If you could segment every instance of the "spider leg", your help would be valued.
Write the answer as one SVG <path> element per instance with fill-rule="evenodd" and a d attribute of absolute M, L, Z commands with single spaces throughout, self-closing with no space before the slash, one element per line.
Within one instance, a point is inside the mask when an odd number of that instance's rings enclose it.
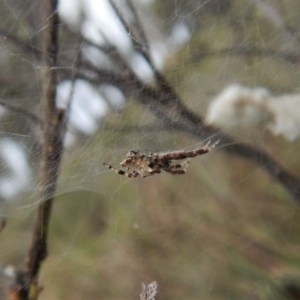
<path fill-rule="evenodd" d="M 165 171 L 171 173 L 173 175 L 182 175 L 186 173 L 186 170 L 182 169 L 177 170 L 175 169 L 176 170 L 169 168 L 171 169 L 164 169 Z"/>
<path fill-rule="evenodd" d="M 126 168 L 130 171 L 132 171 L 132 173 L 126 172 L 125 171 L 116 169 L 110 165 L 106 163 L 103 163 L 107 168 L 112 170 L 116 172 L 117 174 L 126 176 L 127 177 L 131 178 L 135 178 L 140 175 L 139 174 L 139 173 L 134 170 L 130 170 L 129 168 Z"/>
<path fill-rule="evenodd" d="M 161 154 L 160 153 L 160 158 L 163 159 L 176 160 L 180 160 L 188 158 L 190 158 L 208 153 L 209 152 L 219 143 L 219 140 L 210 146 L 211 142 L 210 140 L 203 148 L 202 148 L 190 151 L 177 151 L 169 153 Z"/>
<path fill-rule="evenodd" d="M 191 159 L 187 159 L 187 160 L 179 164 L 170 165 L 169 167 L 165 167 L 164 169 L 165 171 L 170 173 L 174 175 L 181 175 L 185 174 L 189 164 L 190 160 Z"/>
<path fill-rule="evenodd" d="M 169 168 L 172 169 L 178 169 L 180 168 L 185 170 L 186 171 L 188 167 L 190 162 L 190 158 L 187 159 L 181 163 L 177 164 L 170 165 Z"/>

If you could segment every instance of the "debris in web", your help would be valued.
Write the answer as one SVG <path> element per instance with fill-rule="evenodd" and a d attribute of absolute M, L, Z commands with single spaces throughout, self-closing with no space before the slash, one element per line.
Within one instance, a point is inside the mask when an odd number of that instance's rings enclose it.
<path fill-rule="evenodd" d="M 158 292 L 158 283 L 155 281 L 153 281 L 153 282 L 147 285 L 143 283 L 142 284 L 142 293 L 140 295 L 140 299 L 143 300 L 155 300 L 155 297 Z"/>

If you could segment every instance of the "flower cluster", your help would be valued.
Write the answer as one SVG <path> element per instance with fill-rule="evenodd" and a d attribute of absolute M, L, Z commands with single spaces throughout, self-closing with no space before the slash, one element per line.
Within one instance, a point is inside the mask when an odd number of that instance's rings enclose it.
<path fill-rule="evenodd" d="M 266 124 L 268 129 L 275 135 L 283 135 L 288 141 L 293 141 L 299 137 L 300 133 L 300 94 L 287 94 L 279 96 L 273 96 L 266 88 L 249 88 L 236 84 L 235 84 L 228 87 L 212 101 L 209 107 L 206 119 L 207 124 L 225 128 L 245 127 L 250 125 L 260 123 L 262 120 Z"/>

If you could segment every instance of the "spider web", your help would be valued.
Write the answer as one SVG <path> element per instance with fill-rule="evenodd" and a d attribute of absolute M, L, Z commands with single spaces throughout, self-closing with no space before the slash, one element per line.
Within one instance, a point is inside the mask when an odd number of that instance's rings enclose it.
<path fill-rule="evenodd" d="M 265 150 L 286 170 L 298 176 L 297 149 L 299 130 L 299 100 L 298 1 L 229 0 L 225 1 L 98 1 L 64 0 L 58 3 L 61 21 L 59 45 L 57 105 L 69 111 L 68 127 L 49 239 L 50 255 L 43 267 L 42 282 L 45 287 L 42 297 L 51 299 L 59 297 L 80 298 L 131 299 L 139 297 L 141 283 L 157 281 L 160 288 L 158 297 L 181 299 L 274 299 L 299 293 L 298 249 L 299 245 L 299 209 L 291 191 L 269 172 L 263 154 Z M 41 87 L 42 53 L 41 36 L 46 27 L 39 13 L 42 7 L 39 1 L 7 1 L 0 2 L 1 26 L 0 63 L 1 77 L 0 146 L 0 215 L 7 220 L 8 226 L 0 233 L 3 247 L 0 257 L 0 271 L 7 272 L 8 263 L 18 267 L 23 264 L 30 241 L 33 213 L 41 201 L 38 196 L 40 149 Z M 129 150 L 140 150 L 146 153 L 198 149 L 209 140 L 216 141 L 222 134 L 217 151 L 191 159 L 189 168 L 184 177 L 163 173 L 144 179 L 130 179 L 116 174 L 103 166 L 103 161 L 117 168 Z M 262 154 L 258 162 L 227 151 L 233 144 L 254 147 Z M 193 114 L 219 130 L 208 132 L 191 122 Z M 182 114 L 181 102 L 192 114 Z M 224 133 L 234 139 L 232 143 L 222 139 Z"/>

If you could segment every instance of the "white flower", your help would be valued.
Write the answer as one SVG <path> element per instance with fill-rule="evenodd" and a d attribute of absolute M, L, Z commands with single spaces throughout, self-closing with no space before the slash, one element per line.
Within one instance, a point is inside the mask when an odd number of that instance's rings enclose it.
<path fill-rule="evenodd" d="M 267 127 L 274 135 L 278 135 L 282 134 L 288 141 L 293 141 L 299 137 L 300 133 L 300 94 L 288 95 L 289 94 L 275 97 L 265 88 L 256 88 L 252 89 L 235 84 L 228 87 L 215 99 L 212 102 L 209 107 L 206 119 L 206 123 L 224 128 L 229 128 L 244 127 L 258 123 L 263 120 L 267 122 Z"/>
<path fill-rule="evenodd" d="M 271 112 L 268 112 L 267 105 L 268 100 L 271 96 L 267 90 L 263 88 L 250 89 L 236 84 L 234 84 L 225 89 L 217 98 L 212 101 L 209 108 L 206 119 L 207 124 L 223 127 L 227 127 L 245 126 L 250 124 L 257 123 L 269 116 Z"/>
<path fill-rule="evenodd" d="M 271 99 L 269 105 L 270 111 L 272 111 L 273 116 L 272 122 L 268 123 L 268 127 L 274 135 L 278 135 L 282 134 L 288 141 L 293 141 L 299 137 L 300 133 L 300 94 L 295 94 L 293 95 L 285 95 Z"/>

